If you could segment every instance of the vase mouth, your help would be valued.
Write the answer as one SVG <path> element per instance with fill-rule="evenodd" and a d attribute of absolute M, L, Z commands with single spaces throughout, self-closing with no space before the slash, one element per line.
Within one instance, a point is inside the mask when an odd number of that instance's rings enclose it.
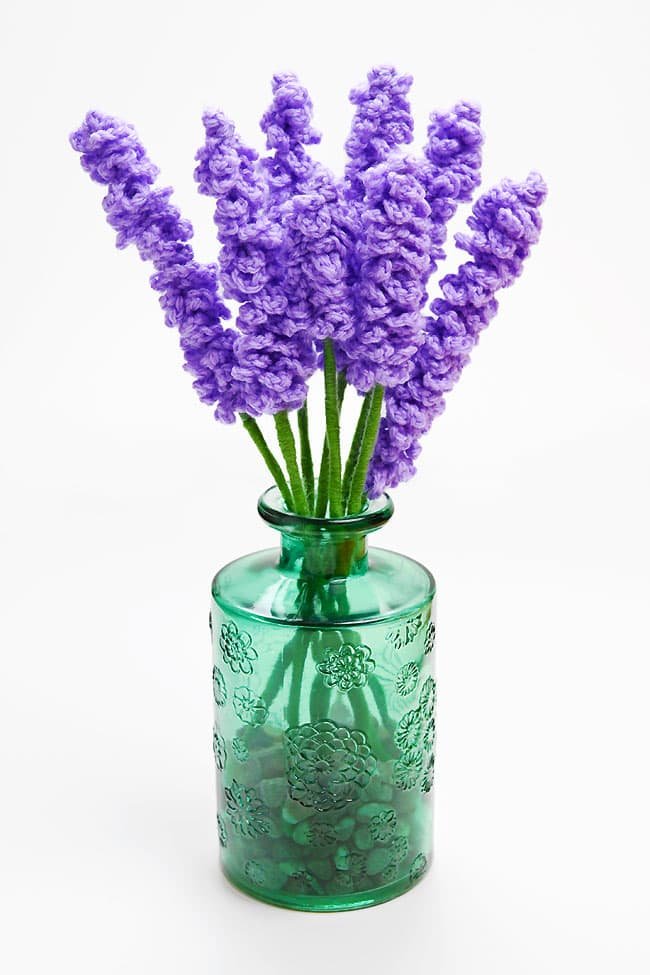
<path fill-rule="evenodd" d="M 272 526 L 286 532 L 304 535 L 319 536 L 339 536 L 343 537 L 358 534 L 367 534 L 377 530 L 385 525 L 394 513 L 394 503 L 386 492 L 375 499 L 369 500 L 360 513 L 336 518 L 301 515 L 288 510 L 278 488 L 274 486 L 265 491 L 258 500 L 258 511 L 263 520 Z"/>

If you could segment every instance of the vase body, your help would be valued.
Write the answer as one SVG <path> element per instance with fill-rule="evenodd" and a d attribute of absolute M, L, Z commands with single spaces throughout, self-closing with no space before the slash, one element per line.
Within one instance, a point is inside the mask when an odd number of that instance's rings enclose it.
<path fill-rule="evenodd" d="M 217 825 L 223 871 L 232 883 L 253 897 L 286 907 L 311 911 L 335 911 L 371 906 L 401 894 L 420 880 L 431 862 L 435 731 L 435 585 L 432 577 L 420 564 L 394 553 L 367 546 L 367 535 L 382 525 L 393 511 L 387 497 L 371 503 L 363 514 L 334 521 L 287 514 L 273 489 L 260 499 L 260 514 L 281 531 L 281 547 L 245 556 L 222 569 L 213 580 L 210 620 L 213 647 L 214 749 L 217 784 Z"/>

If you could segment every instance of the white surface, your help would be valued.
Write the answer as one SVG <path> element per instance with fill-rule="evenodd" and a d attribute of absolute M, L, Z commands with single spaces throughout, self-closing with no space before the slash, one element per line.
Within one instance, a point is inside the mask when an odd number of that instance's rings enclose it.
<path fill-rule="evenodd" d="M 5 973 L 231 973 L 434 972 L 441 975 L 648 972 L 648 766 L 648 418 L 647 225 L 647 7 L 640 3 L 556 2 L 373 3 L 41 3 L 4 6 L 2 36 L 3 327 L 0 371 L 2 586 L 0 873 L 0 966 Z M 272 541 L 253 509 L 266 478 L 241 430 L 218 428 L 193 394 L 135 252 L 117 253 L 100 207 L 101 190 L 82 173 L 65 137 L 91 105 L 132 120 L 196 228 L 201 258 L 212 256 L 211 204 L 196 194 L 191 176 L 203 105 L 221 105 L 254 142 L 273 70 L 296 69 L 310 89 L 325 139 L 317 154 L 340 169 L 351 110 L 345 95 L 372 64 L 386 61 L 413 72 L 418 146 L 431 108 L 472 96 L 484 104 L 486 182 L 540 168 L 550 185 L 542 243 L 494 322 L 426 444 L 417 480 L 395 492 L 397 514 L 380 541 L 426 562 L 439 578 L 439 730 L 435 867 L 418 891 L 379 909 L 334 917 L 303 916 L 260 906 L 232 892 L 219 877 L 214 817 L 207 600 L 211 572 L 228 560 Z"/>

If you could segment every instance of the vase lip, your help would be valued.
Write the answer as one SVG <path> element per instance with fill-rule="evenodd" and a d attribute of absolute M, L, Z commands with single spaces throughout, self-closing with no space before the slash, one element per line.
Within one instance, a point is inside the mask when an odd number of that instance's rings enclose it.
<path fill-rule="evenodd" d="M 269 524 L 279 529 L 297 534 L 332 535 L 366 534 L 378 529 L 388 522 L 394 512 L 394 503 L 386 492 L 376 498 L 368 501 L 360 513 L 336 518 L 301 515 L 287 510 L 278 487 L 274 486 L 265 491 L 260 497 L 257 505 L 260 516 Z"/>

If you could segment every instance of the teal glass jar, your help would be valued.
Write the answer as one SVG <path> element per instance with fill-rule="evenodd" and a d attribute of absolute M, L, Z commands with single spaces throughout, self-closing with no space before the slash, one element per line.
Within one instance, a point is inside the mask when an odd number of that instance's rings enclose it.
<path fill-rule="evenodd" d="M 263 519 L 281 532 L 281 547 L 246 556 L 224 567 L 213 579 L 210 620 L 213 647 L 214 749 L 217 783 L 217 822 L 223 871 L 235 886 L 258 899 L 303 911 L 336 911 L 372 906 L 404 893 L 420 879 L 431 863 L 436 691 L 434 673 L 434 579 L 424 567 L 406 557 L 367 545 L 367 536 L 383 526 L 394 512 L 388 495 L 371 502 L 361 514 L 338 519 L 317 519 L 288 513 L 276 488 L 262 495 L 257 507 Z"/>

